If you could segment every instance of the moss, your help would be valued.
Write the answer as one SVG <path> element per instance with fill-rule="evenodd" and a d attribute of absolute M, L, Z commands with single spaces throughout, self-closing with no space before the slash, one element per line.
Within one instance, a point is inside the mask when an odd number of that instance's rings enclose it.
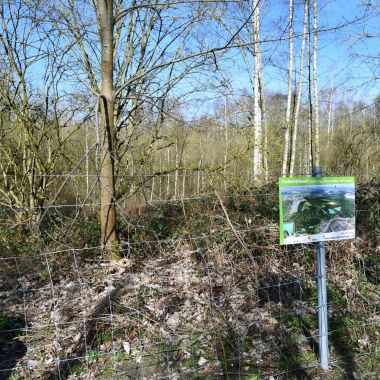
<path fill-rule="evenodd" d="M 8 380 L 22 380 L 24 377 L 19 374 L 18 374 L 14 371 L 12 371 L 12 372 L 9 376 Z"/>
<path fill-rule="evenodd" d="M 338 304 L 342 302 L 343 296 L 344 294 L 342 290 L 336 286 L 332 285 L 328 285 L 327 288 L 327 295 L 328 301 L 329 303 Z"/>
<path fill-rule="evenodd" d="M 77 363 L 72 367 L 71 368 L 70 373 L 74 375 L 80 375 L 85 372 L 85 368 L 81 363 Z"/>
<path fill-rule="evenodd" d="M 15 325 L 13 320 L 4 314 L 2 313 L 0 313 L 0 331 L 9 330 L 13 329 Z"/>
<path fill-rule="evenodd" d="M 247 379 L 250 380 L 260 380 L 260 379 L 259 375 L 254 375 L 252 376 L 251 376 Z"/>
<path fill-rule="evenodd" d="M 301 365 L 306 366 L 315 364 L 317 361 L 316 354 L 315 356 L 314 352 L 306 351 L 304 352 L 302 352 L 300 356 L 300 361 Z"/>
<path fill-rule="evenodd" d="M 378 372 L 380 360 L 380 351 L 378 350 L 367 355 L 363 355 L 363 356 L 358 358 L 358 361 L 360 365 L 360 370 L 363 375 L 368 374 L 374 375 L 378 375 Z M 369 375 L 368 378 L 370 378 Z"/>

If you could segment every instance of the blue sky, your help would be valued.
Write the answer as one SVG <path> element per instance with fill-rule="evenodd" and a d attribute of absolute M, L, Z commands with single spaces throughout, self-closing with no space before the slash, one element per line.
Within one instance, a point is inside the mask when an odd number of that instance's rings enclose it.
<path fill-rule="evenodd" d="M 369 104 L 380 92 L 380 80 L 372 80 L 375 75 L 380 74 L 371 70 L 379 60 L 380 36 L 379 29 L 380 22 L 378 15 L 366 15 L 362 0 L 318 0 L 319 8 L 319 29 L 318 72 L 319 86 L 321 93 L 332 86 L 337 88 L 336 102 L 344 101 L 363 100 Z M 252 92 L 249 76 L 253 67 L 252 56 L 247 55 L 247 61 L 244 61 L 238 49 L 233 49 L 223 57 L 218 57 L 218 66 L 215 71 L 199 72 L 188 77 L 173 93 L 178 96 L 182 96 L 196 87 L 196 91 L 185 97 L 189 102 L 183 106 L 189 118 L 212 113 L 214 100 L 222 97 L 220 91 L 215 91 L 223 79 L 229 81 L 229 89 L 225 90 L 230 98 L 237 97 L 243 91 Z M 288 44 L 285 39 L 281 42 L 263 43 L 262 48 L 264 67 L 262 75 L 265 91 L 286 93 L 287 87 Z M 261 0 L 262 29 L 261 40 L 287 36 L 288 0 Z M 228 39 L 228 34 L 223 35 L 221 26 L 214 22 L 209 33 L 203 25 L 198 28 L 200 35 L 204 36 L 207 47 L 220 46 Z M 295 0 L 294 33 L 299 35 L 302 31 L 303 6 L 301 0 Z M 238 14 L 230 13 L 229 25 L 237 28 L 247 14 Z M 299 65 L 300 38 L 294 40 L 295 68 Z M 36 79 L 41 73 L 41 62 L 35 66 Z M 71 82 L 67 80 L 61 88 L 70 91 Z M 246 40 L 248 31 L 243 30 L 241 39 Z M 200 97 L 201 101 L 194 101 Z"/>
<path fill-rule="evenodd" d="M 380 48 L 379 15 L 367 13 L 362 0 L 318 0 L 319 33 L 318 56 L 318 86 L 321 94 L 332 87 L 336 88 L 335 102 L 345 101 L 349 102 L 362 100 L 366 103 L 371 103 L 380 92 L 380 79 L 373 79 L 377 73 L 373 69 L 374 65 L 379 59 Z M 265 65 L 262 74 L 265 91 L 287 93 L 288 42 L 284 41 L 262 44 L 263 61 Z M 288 2 L 284 0 L 261 0 L 262 27 L 261 36 L 262 40 L 287 36 L 288 8 Z M 253 66 L 252 57 L 248 57 L 249 68 L 236 50 L 227 55 L 235 60 L 232 65 L 230 60 L 220 64 L 225 71 L 224 76 L 229 80 L 231 89 L 227 92 L 239 94 L 244 90 L 252 92 L 249 76 Z M 294 34 L 300 35 L 302 31 L 303 6 L 301 1 L 295 1 Z M 208 113 L 216 94 L 208 89 L 205 84 L 204 96 L 211 98 L 210 103 L 203 101 L 201 108 L 196 108 L 196 113 Z M 298 71 L 301 38 L 294 40 L 294 66 Z M 377 38 L 370 38 L 365 35 L 377 35 Z M 365 56 L 378 58 L 364 60 Z M 306 64 L 303 71 L 306 76 Z"/>

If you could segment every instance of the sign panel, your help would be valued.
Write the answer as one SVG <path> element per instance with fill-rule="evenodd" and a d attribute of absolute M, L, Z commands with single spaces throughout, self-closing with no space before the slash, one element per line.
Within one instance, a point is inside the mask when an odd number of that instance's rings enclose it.
<path fill-rule="evenodd" d="M 354 177 L 285 177 L 279 179 L 280 238 L 280 244 L 308 243 L 312 242 L 333 240 L 350 239 L 355 237 L 355 184 Z"/>

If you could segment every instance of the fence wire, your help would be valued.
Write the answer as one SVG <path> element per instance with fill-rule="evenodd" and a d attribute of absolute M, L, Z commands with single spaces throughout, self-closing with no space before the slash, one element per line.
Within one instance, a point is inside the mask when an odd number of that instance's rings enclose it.
<path fill-rule="evenodd" d="M 96 214 L 100 205 L 91 193 L 73 200 L 57 196 L 52 203 L 34 207 L 46 211 L 44 223 L 37 226 L 26 218 L 21 221 L 12 218 L 11 210 L 21 212 L 22 207 L 4 202 L 5 214 L 1 224 L 11 237 L 2 236 L 3 251 L 0 255 L 0 379 L 267 379 L 312 378 L 322 375 L 318 365 L 318 331 L 314 245 L 279 247 L 277 239 L 277 191 L 275 187 L 253 188 L 246 181 L 241 189 L 224 192 L 214 184 L 200 188 L 194 181 L 199 175 L 182 175 L 186 183 L 178 189 L 193 187 L 191 191 L 166 192 L 169 184 L 145 183 L 146 197 L 142 188 L 119 199 L 117 203 L 121 240 L 114 248 L 120 255 L 120 260 L 110 260 L 103 246 L 99 245 Z M 374 230 L 367 236 L 361 233 L 355 241 L 329 242 L 329 288 L 328 297 L 331 376 L 350 377 L 358 373 L 376 379 L 379 348 L 376 336 L 380 335 L 379 299 L 375 291 L 380 284 L 379 265 L 367 251 L 376 252 Z M 358 226 L 376 217 L 377 204 L 369 204 L 365 195 L 356 210 Z M 71 191 L 85 175 L 71 175 L 65 186 Z M 371 193 L 379 187 L 375 183 L 362 183 L 358 190 Z M 58 189 L 67 175 L 52 176 Z M 171 181 L 181 175 L 165 174 L 162 178 Z M 11 245 L 16 229 L 22 237 Z"/>

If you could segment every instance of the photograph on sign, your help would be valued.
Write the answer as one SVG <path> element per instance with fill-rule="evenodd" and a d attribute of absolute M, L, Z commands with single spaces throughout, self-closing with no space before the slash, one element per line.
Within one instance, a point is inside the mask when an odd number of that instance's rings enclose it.
<path fill-rule="evenodd" d="M 355 237 L 355 186 L 354 177 L 292 177 L 279 179 L 280 225 L 280 244 L 287 244 L 304 243 L 333 240 L 350 239 Z"/>

